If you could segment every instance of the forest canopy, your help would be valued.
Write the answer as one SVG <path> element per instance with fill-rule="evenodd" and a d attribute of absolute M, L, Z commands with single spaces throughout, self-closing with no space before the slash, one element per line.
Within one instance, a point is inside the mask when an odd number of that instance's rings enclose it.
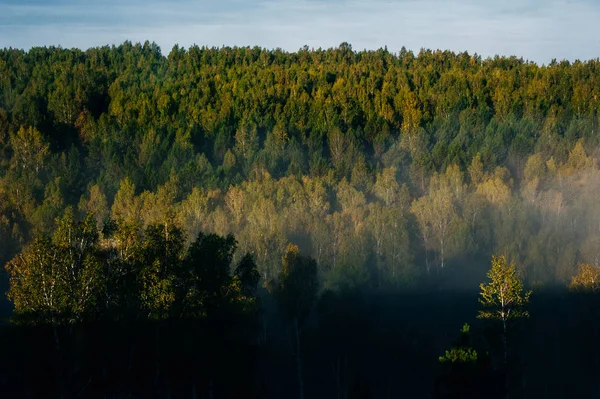
<path fill-rule="evenodd" d="M 482 58 L 476 55 L 443 51 L 354 51 L 347 42 L 328 50 L 303 48 L 292 53 L 255 47 L 234 48 L 175 47 L 165 56 L 154 43 L 125 44 L 80 50 L 59 48 L 0 49 L 0 262 L 9 262 L 37 233 L 51 235 L 68 207 L 74 208 L 73 217 L 82 221 L 92 214 L 101 247 L 111 239 L 105 227 L 116 222 L 130 226 L 140 234 L 152 226 L 174 222 L 189 246 L 199 233 L 234 234 L 238 243 L 233 259 L 237 264 L 245 253 L 252 253 L 264 282 L 276 277 L 289 242 L 317 261 L 319 277 L 327 288 L 362 286 L 381 289 L 413 288 L 429 276 L 441 276 L 450 282 L 458 264 L 475 263 L 473 288 L 484 277 L 491 253 L 505 254 L 517 263 L 529 284 L 565 284 L 576 274 L 579 263 L 600 265 L 600 213 L 597 209 L 600 84 L 600 61 L 553 62 L 545 67 L 513 57 Z"/>

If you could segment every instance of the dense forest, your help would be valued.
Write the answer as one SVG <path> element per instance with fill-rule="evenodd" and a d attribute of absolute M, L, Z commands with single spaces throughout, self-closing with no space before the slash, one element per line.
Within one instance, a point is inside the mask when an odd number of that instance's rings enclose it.
<path fill-rule="evenodd" d="M 488 58 L 446 51 L 354 51 L 347 42 L 328 50 L 303 48 L 294 53 L 258 48 L 174 48 L 164 57 L 157 44 L 125 44 L 88 49 L 37 48 L 0 50 L 0 262 L 5 266 L 2 341 L 10 353 L 0 366 L 0 387 L 19 397 L 35 397 L 45 392 L 58 397 L 295 397 L 480 397 L 487 386 L 486 397 L 598 395 L 600 366 L 599 322 L 591 295 L 600 290 L 600 211 L 597 206 L 600 183 L 600 61 L 553 62 L 543 67 L 514 57 Z M 511 278 L 518 292 L 528 288 L 516 303 L 530 310 L 513 310 L 521 318 L 508 342 L 506 322 L 499 341 L 478 307 L 478 293 L 491 304 L 491 294 L 480 284 L 488 279 Z M 468 385 L 471 393 L 455 394 Z"/>

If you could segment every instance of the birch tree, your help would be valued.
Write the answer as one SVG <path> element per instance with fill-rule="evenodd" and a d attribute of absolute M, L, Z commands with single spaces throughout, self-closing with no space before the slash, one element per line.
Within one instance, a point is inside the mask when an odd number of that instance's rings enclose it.
<path fill-rule="evenodd" d="M 426 251 L 430 248 L 437 249 L 440 259 L 440 267 L 444 268 L 452 231 L 459 219 L 459 215 L 455 203 L 456 195 L 452 177 L 450 174 L 440 176 L 436 174 L 431 180 L 429 194 L 414 201 L 411 207 L 411 211 L 417 219 Z"/>
<path fill-rule="evenodd" d="M 484 308 L 479 311 L 478 318 L 493 320 L 500 322 L 502 326 L 502 337 L 504 357 L 505 364 L 508 356 L 508 351 L 507 334 L 510 323 L 516 319 L 529 317 L 529 314 L 525 307 L 529 301 L 531 291 L 525 291 L 522 283 L 517 274 L 516 268 L 513 263 L 509 263 L 504 256 L 494 256 L 492 258 L 492 266 L 487 275 L 489 282 L 480 284 L 480 288 L 481 292 L 479 301 Z"/>
<path fill-rule="evenodd" d="M 42 234 L 35 237 L 33 241 L 25 250 L 5 266 L 10 279 L 10 286 L 7 296 L 15 305 L 16 319 L 33 324 L 52 324 L 56 346 L 60 348 L 57 326 L 80 322 L 95 314 L 98 308 L 105 281 L 102 272 L 102 265 L 98 245 L 98 234 L 94 218 L 90 216 L 80 223 L 74 220 L 72 209 L 68 208 L 63 217 L 57 220 L 56 230 L 53 237 Z"/>

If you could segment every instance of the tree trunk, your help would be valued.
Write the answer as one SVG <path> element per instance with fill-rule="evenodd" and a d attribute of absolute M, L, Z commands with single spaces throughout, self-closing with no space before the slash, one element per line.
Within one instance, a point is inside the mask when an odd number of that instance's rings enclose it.
<path fill-rule="evenodd" d="M 508 367 L 507 360 L 508 356 L 507 333 L 507 327 L 506 320 L 504 319 L 502 320 L 503 324 L 503 333 L 502 337 L 504 354 L 504 378 L 505 398 L 508 399 L 509 397 L 509 388 Z"/>
<path fill-rule="evenodd" d="M 296 357 L 297 375 L 297 379 L 299 391 L 299 398 L 304 399 L 304 390 L 302 374 L 302 362 L 301 355 L 300 334 L 297 317 L 294 320 L 294 325 L 296 344 Z"/>
<path fill-rule="evenodd" d="M 506 367 L 507 363 L 508 348 L 507 343 L 507 329 L 506 320 L 503 320 L 503 334 L 502 341 L 503 339 L 504 358 L 504 364 Z"/>

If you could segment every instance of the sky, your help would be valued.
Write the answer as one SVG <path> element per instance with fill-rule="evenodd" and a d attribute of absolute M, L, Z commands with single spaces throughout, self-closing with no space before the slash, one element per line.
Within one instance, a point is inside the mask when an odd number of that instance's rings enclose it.
<path fill-rule="evenodd" d="M 421 48 L 466 51 L 486 57 L 497 55 L 513 55 L 545 65 L 553 59 L 584 60 L 600 57 L 600 0 L 290 0 L 130 0 L 0 0 L 0 48 L 8 47 L 28 49 L 34 46 L 54 46 L 86 48 L 121 43 L 126 40 L 134 42 L 155 41 L 167 55 L 175 44 L 186 48 L 194 44 L 201 46 L 257 46 L 295 51 L 306 45 L 312 48 L 336 47 L 343 42 L 349 42 L 354 50 L 386 48 L 397 53 L 403 46 L 418 53 Z"/>

